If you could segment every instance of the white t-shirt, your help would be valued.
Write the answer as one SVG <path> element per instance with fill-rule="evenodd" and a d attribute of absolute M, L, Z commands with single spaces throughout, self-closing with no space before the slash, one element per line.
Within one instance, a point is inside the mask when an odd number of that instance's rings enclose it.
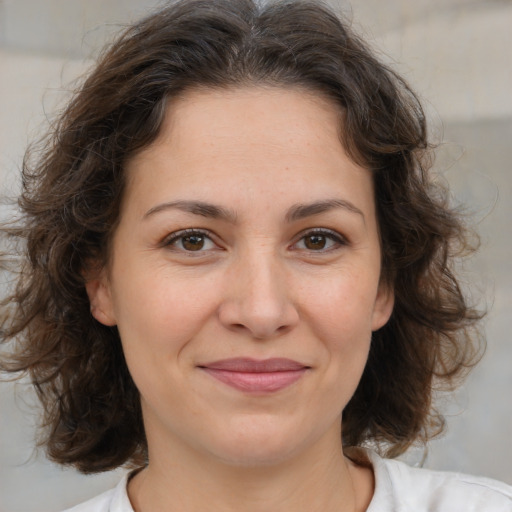
<path fill-rule="evenodd" d="M 375 478 L 375 492 L 367 512 L 512 512 L 512 487 L 494 480 L 461 474 L 413 468 L 400 461 L 384 459 L 369 450 L 367 453 L 373 467 Z M 64 512 L 133 512 L 126 490 L 127 476 L 126 475 L 115 488 Z"/>

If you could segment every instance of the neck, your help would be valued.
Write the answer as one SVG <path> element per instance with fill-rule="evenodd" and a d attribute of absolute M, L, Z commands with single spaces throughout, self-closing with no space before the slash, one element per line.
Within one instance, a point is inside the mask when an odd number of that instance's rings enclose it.
<path fill-rule="evenodd" d="M 283 512 L 344 512 L 365 511 L 373 491 L 372 471 L 359 468 L 343 457 L 340 439 L 334 447 L 332 440 L 323 439 L 299 456 L 269 465 L 253 467 L 242 465 L 233 465 L 194 453 L 180 453 L 163 450 L 150 454 L 150 465 L 131 480 L 128 489 L 130 498 L 135 512 L 158 510 L 193 512 L 214 508 L 216 512 L 265 512 L 272 510 Z M 174 453 L 171 458 L 165 454 Z"/>

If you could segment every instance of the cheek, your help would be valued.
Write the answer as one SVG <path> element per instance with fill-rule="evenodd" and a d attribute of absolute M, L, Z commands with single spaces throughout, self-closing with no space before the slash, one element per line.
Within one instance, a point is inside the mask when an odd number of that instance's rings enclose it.
<path fill-rule="evenodd" d="M 216 309 L 215 298 L 211 286 L 174 275 L 168 275 L 164 272 L 152 272 L 146 271 L 131 272 L 131 276 L 137 276 L 129 282 L 123 282 L 122 278 L 117 281 L 119 285 L 114 296 L 114 306 L 118 327 L 125 351 L 134 351 L 144 357 L 152 353 L 157 357 L 165 357 L 165 354 L 174 353 L 185 345 L 204 324 Z"/>
<path fill-rule="evenodd" d="M 303 309 L 317 329 L 324 330 L 329 339 L 338 338 L 347 342 L 353 337 L 358 337 L 365 333 L 371 334 L 373 312 L 377 290 L 377 280 L 369 278 L 368 273 L 340 272 L 327 277 L 308 290 L 303 290 Z"/>
<path fill-rule="evenodd" d="M 353 274 L 350 278 L 331 279 L 328 285 L 318 287 L 312 291 L 303 307 L 304 315 L 308 316 L 308 322 L 316 339 L 321 341 L 325 357 L 329 359 L 330 370 L 327 377 L 334 382 L 344 379 L 350 388 L 355 388 L 366 363 L 372 335 L 372 317 L 375 289 L 374 283 Z"/>

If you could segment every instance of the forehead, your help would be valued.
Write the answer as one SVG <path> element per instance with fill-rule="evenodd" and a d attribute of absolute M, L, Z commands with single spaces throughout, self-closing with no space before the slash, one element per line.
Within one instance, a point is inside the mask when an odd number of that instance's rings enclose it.
<path fill-rule="evenodd" d="M 171 134 L 172 130 L 185 131 L 191 127 L 196 131 L 200 124 L 205 132 L 212 127 L 219 136 L 233 128 L 238 138 L 249 135 L 253 138 L 264 139 L 265 134 L 272 138 L 279 134 L 286 135 L 293 132 L 294 136 L 303 136 L 311 139 L 311 133 L 307 132 L 311 124 L 320 122 L 324 128 L 324 133 L 318 133 L 318 142 L 328 133 L 339 142 L 339 137 L 342 113 L 341 107 L 332 100 L 323 95 L 304 88 L 277 86 L 247 86 L 245 87 L 192 89 L 169 101 L 159 140 L 165 142 L 166 136 Z"/>
<path fill-rule="evenodd" d="M 137 188 L 138 192 L 152 188 L 151 193 L 156 196 L 174 195 L 192 191 L 196 195 L 205 195 L 208 201 L 213 191 L 221 197 L 226 186 L 236 187 L 248 200 L 250 189 L 269 188 L 269 195 L 290 195 L 290 201 L 300 202 L 318 195 L 323 199 L 331 194 L 332 189 L 340 186 L 351 195 L 366 194 L 372 186 L 368 171 L 360 167 L 348 157 L 341 142 L 342 117 L 340 107 L 331 100 L 306 90 L 271 87 L 249 87 L 226 90 L 192 90 L 169 102 L 160 133 L 155 142 L 140 152 L 128 163 L 129 189 Z M 235 199 L 232 192 L 224 194 L 227 200 Z"/>

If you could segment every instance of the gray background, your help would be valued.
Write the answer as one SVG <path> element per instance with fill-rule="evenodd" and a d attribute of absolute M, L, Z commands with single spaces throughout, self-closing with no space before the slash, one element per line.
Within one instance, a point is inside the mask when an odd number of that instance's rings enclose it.
<path fill-rule="evenodd" d="M 508 0 L 359 0 L 350 5 L 342 0 L 329 2 L 352 18 L 355 28 L 369 39 L 381 57 L 398 68 L 420 93 L 432 119 L 432 134 L 441 144 L 436 164 L 441 177 L 452 185 L 455 198 L 465 202 L 473 214 L 482 237 L 482 249 L 466 268 L 466 283 L 490 311 L 486 323 L 488 347 L 485 357 L 453 401 L 443 400 L 443 408 L 448 414 L 448 431 L 444 438 L 433 442 L 425 463 L 426 467 L 455 470 L 485 475 L 512 483 L 512 345 L 510 341 L 512 322 L 508 308 L 512 294 L 511 252 L 512 196 L 511 158 L 512 134 L 512 2 Z M 65 101 L 73 79 L 85 71 L 99 48 L 122 24 L 137 18 L 159 2 L 149 0 L 0 0 L 0 191 L 13 194 L 17 191 L 16 179 L 24 147 L 44 127 L 46 112 L 52 112 Z M 51 464 L 33 450 L 34 427 L 36 415 L 33 397 L 22 384 L 0 384 L 0 512 L 48 512 L 62 509 L 112 486 L 119 478 L 119 473 L 85 477 Z M 421 460 L 422 452 L 413 450 L 408 457 L 413 463 Z"/>

